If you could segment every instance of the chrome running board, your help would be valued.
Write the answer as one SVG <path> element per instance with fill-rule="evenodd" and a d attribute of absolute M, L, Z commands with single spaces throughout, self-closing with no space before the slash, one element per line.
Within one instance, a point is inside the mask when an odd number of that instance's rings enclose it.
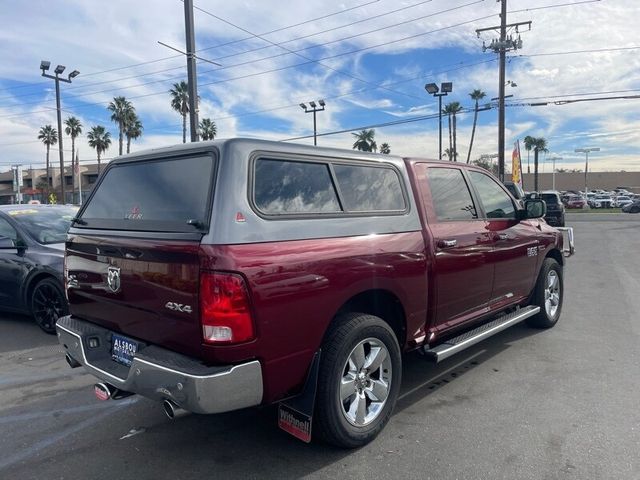
<path fill-rule="evenodd" d="M 437 363 L 461 351 L 528 318 L 536 314 L 540 311 L 540 307 L 536 306 L 528 306 L 519 309 L 509 314 L 501 316 L 476 328 L 462 334 L 432 348 L 424 348 L 424 352 L 426 356 Z"/>

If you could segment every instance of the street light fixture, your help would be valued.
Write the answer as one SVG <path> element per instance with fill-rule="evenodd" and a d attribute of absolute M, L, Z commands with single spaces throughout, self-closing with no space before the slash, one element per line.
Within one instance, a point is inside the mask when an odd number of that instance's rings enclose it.
<path fill-rule="evenodd" d="M 425 84 L 425 87 L 424 87 L 428 94 L 432 95 L 438 98 L 439 102 L 438 108 L 439 128 L 439 155 L 438 159 L 441 160 L 442 158 L 442 97 L 452 92 L 453 87 L 451 82 L 442 82 L 439 88 L 436 83 L 431 83 Z"/>
<path fill-rule="evenodd" d="M 590 148 L 580 148 L 573 150 L 577 153 L 585 153 L 585 167 L 584 184 L 584 188 L 585 196 L 586 198 L 587 191 L 587 187 L 588 165 L 589 153 L 595 151 L 600 151 L 600 147 L 592 147 Z"/>
<path fill-rule="evenodd" d="M 316 112 L 323 111 L 325 110 L 325 101 L 322 99 L 318 100 L 319 108 L 315 101 L 309 101 L 309 109 L 305 103 L 300 103 L 299 106 L 307 113 L 313 113 L 313 118 L 314 140 L 314 146 L 318 145 L 317 144 L 317 129 L 316 116 Z"/>
<path fill-rule="evenodd" d="M 51 62 L 42 60 L 40 66 L 43 77 L 49 78 L 55 80 L 56 96 L 57 124 L 58 126 L 58 143 L 60 167 L 61 195 L 62 197 L 61 201 L 66 204 L 65 191 L 64 158 L 63 153 L 63 140 L 61 114 L 60 93 L 59 82 L 71 83 L 72 79 L 76 77 L 81 73 L 78 70 L 74 70 L 69 74 L 67 79 L 60 77 L 66 67 L 62 65 L 58 65 L 54 71 L 55 75 L 45 73 L 50 69 Z M 47 185 L 49 182 L 49 172 L 47 172 Z"/>

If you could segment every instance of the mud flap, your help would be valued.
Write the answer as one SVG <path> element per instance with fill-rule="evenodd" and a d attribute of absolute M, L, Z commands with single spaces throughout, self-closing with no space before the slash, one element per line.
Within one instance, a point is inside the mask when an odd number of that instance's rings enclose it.
<path fill-rule="evenodd" d="M 305 384 L 303 391 L 297 396 L 279 403 L 278 414 L 278 426 L 283 430 L 306 443 L 311 443 L 312 419 L 316 395 L 318 374 L 321 351 L 319 349 L 314 355 Z"/>

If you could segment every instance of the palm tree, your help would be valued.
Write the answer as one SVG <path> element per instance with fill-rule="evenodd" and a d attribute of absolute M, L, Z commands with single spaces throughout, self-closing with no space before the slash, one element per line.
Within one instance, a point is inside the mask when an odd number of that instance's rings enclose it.
<path fill-rule="evenodd" d="M 454 151 L 448 148 L 447 147 L 444 151 L 444 155 L 446 156 L 449 161 L 457 161 L 457 157 L 458 155 L 456 151 L 454 156 Z"/>
<path fill-rule="evenodd" d="M 47 175 L 46 184 L 46 198 L 45 202 L 48 202 L 50 190 L 50 164 L 49 159 L 50 147 L 58 143 L 58 137 L 57 130 L 49 124 L 41 128 L 38 135 L 38 139 L 44 143 L 46 147 L 46 177 Z"/>
<path fill-rule="evenodd" d="M 82 132 L 82 125 L 80 121 L 76 117 L 72 116 L 67 118 L 64 122 L 66 126 L 65 129 L 65 133 L 71 137 L 72 149 L 71 165 L 72 177 L 73 177 L 75 171 L 74 167 L 75 155 L 75 140 Z"/>
<path fill-rule="evenodd" d="M 533 148 L 534 147 L 533 142 L 536 138 L 529 136 L 525 136 L 524 141 L 525 148 L 527 151 L 527 173 L 530 173 L 530 152 Z"/>
<path fill-rule="evenodd" d="M 377 151 L 377 144 L 374 139 L 375 135 L 375 129 L 368 130 L 363 130 L 358 133 L 352 133 L 356 140 L 351 148 L 361 151 L 369 152 L 373 152 Z"/>
<path fill-rule="evenodd" d="M 123 155 L 123 140 L 126 124 L 128 119 L 135 110 L 132 104 L 123 95 L 118 97 L 114 97 L 113 101 L 109 103 L 107 109 L 112 113 L 111 120 L 117 124 L 119 129 L 119 155 Z"/>
<path fill-rule="evenodd" d="M 107 150 L 111 144 L 111 137 L 110 132 L 106 131 L 104 126 L 99 125 L 91 128 L 91 129 L 87 135 L 88 142 L 90 147 L 95 148 L 97 153 L 98 169 L 98 175 L 100 175 L 100 166 L 101 154 Z"/>
<path fill-rule="evenodd" d="M 217 127 L 214 121 L 209 118 L 204 118 L 199 122 L 200 135 L 203 141 L 209 140 L 213 140 L 217 134 Z"/>
<path fill-rule="evenodd" d="M 469 164 L 475 133 L 476 128 L 479 109 L 479 101 L 486 96 L 486 93 L 479 89 L 475 89 L 469 94 L 471 99 L 475 101 L 474 117 L 472 130 L 469 149 L 468 152 L 467 159 L 466 163 Z"/>
<path fill-rule="evenodd" d="M 534 191 L 538 193 L 538 167 L 539 163 L 538 162 L 539 152 L 548 152 L 547 145 L 547 141 L 542 137 L 533 139 L 534 159 Z"/>
<path fill-rule="evenodd" d="M 383 143 L 380 148 L 380 153 L 385 154 L 389 154 L 391 153 L 391 149 L 389 144 L 387 143 Z"/>
<path fill-rule="evenodd" d="M 449 150 L 454 153 L 450 157 L 450 161 L 452 156 L 454 161 L 458 157 L 456 146 L 456 114 L 460 112 L 462 108 L 459 102 L 452 102 L 444 106 L 442 113 L 446 113 L 448 117 L 449 135 Z"/>
<path fill-rule="evenodd" d="M 127 120 L 125 127 L 125 135 L 127 139 L 127 144 L 126 153 L 129 154 L 130 152 L 131 140 L 135 140 L 139 138 L 142 134 L 143 126 L 140 120 L 135 112 L 132 112 L 131 116 Z"/>
<path fill-rule="evenodd" d="M 452 102 L 452 112 L 453 134 L 453 143 L 454 161 L 457 161 L 458 156 L 457 147 L 457 119 L 456 115 L 462 111 L 463 109 L 459 102 Z"/>
<path fill-rule="evenodd" d="M 171 95 L 171 107 L 183 117 L 183 143 L 186 143 L 186 117 L 189 112 L 189 103 L 188 84 L 184 80 L 179 83 L 174 83 L 173 88 L 169 92 Z"/>

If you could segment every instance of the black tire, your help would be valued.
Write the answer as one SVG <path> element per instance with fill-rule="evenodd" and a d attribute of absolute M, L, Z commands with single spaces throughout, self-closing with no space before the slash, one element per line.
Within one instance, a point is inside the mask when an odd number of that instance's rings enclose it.
<path fill-rule="evenodd" d="M 527 323 L 531 326 L 537 328 L 551 328 L 556 324 L 561 314 L 564 291 L 562 266 L 555 260 L 551 258 L 545 258 L 539 275 L 536 284 L 532 299 L 531 305 L 540 306 L 540 312 L 536 315 L 527 319 Z M 551 286 L 552 278 L 555 278 L 557 282 L 557 289 Z M 554 297 L 552 293 L 557 293 L 557 297 Z M 557 304 L 553 299 L 557 298 Z"/>
<path fill-rule="evenodd" d="M 359 313 L 348 313 L 337 318 L 334 325 L 327 335 L 323 344 L 320 365 L 314 419 L 314 432 L 325 442 L 344 448 L 355 448 L 366 444 L 373 440 L 385 426 L 391 416 L 400 388 L 402 363 L 400 349 L 395 333 L 387 323 L 375 316 Z M 356 362 L 350 363 L 350 359 L 358 357 L 356 351 L 361 345 L 365 356 L 363 365 L 372 358 L 377 357 L 372 351 L 382 352 L 382 345 L 386 351 L 386 355 L 377 370 L 359 369 L 354 366 Z M 373 383 L 387 386 L 385 400 L 376 402 L 372 398 L 377 398 Z M 342 400 L 341 393 L 353 387 L 353 393 Z M 363 401 L 365 417 L 360 415 Z M 353 376 L 353 384 L 345 383 L 345 378 L 349 381 Z M 372 415 L 371 419 L 367 422 L 366 417 Z M 356 409 L 347 408 L 347 404 Z M 367 352 L 367 341 L 370 348 Z M 349 420 L 352 411 L 354 416 Z"/>
<path fill-rule="evenodd" d="M 51 334 L 55 334 L 55 325 L 58 318 L 68 314 L 68 305 L 64 294 L 62 288 L 57 281 L 51 278 L 40 280 L 31 291 L 30 304 L 30 311 L 37 325 L 45 332 Z"/>

